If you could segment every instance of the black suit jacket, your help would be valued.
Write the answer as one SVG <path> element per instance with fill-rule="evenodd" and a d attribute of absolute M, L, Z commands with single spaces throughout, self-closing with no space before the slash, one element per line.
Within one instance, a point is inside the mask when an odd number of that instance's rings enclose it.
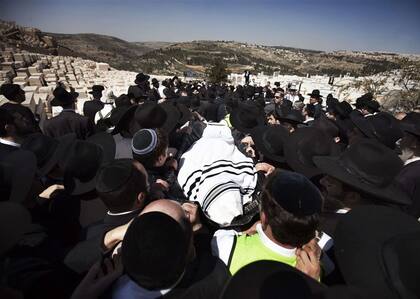
<path fill-rule="evenodd" d="M 92 124 L 93 123 L 94 123 L 95 114 L 99 111 L 103 109 L 105 104 L 103 103 L 99 100 L 94 99 L 94 100 L 84 102 L 83 111 L 84 116 L 88 117 Z"/>
<path fill-rule="evenodd" d="M 107 214 L 104 219 L 104 220 L 89 227 L 86 232 L 86 239 L 80 242 L 71 250 L 69 252 L 65 258 L 64 262 L 69 268 L 78 273 L 82 273 L 88 271 L 91 266 L 101 258 L 103 250 L 102 247 L 103 237 L 105 233 L 117 227 L 127 223 L 137 215 L 138 215 L 139 211 L 133 211 L 132 213 L 121 215 L 112 216 Z"/>
<path fill-rule="evenodd" d="M 50 119 L 46 120 L 44 126 L 43 130 L 45 135 L 56 138 L 70 133 L 75 133 L 78 139 L 84 139 L 90 134 L 92 126 L 88 118 L 70 110 L 65 110 L 58 115 Z"/>
<path fill-rule="evenodd" d="M 397 175 L 396 180 L 399 184 L 402 190 L 406 192 L 411 199 L 412 200 L 412 204 L 406 208 L 407 212 L 412 215 L 416 217 L 417 219 L 420 218 L 420 161 L 415 161 L 404 166 L 400 173 Z"/>

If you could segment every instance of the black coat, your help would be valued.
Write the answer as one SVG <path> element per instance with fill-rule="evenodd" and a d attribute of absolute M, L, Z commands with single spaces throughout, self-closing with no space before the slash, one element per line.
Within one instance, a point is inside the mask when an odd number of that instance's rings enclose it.
<path fill-rule="evenodd" d="M 84 102 L 83 111 L 84 116 L 88 117 L 91 122 L 94 123 L 94 119 L 97 112 L 103 109 L 105 104 L 100 101 L 100 100 L 95 99 L 93 100 Z"/>
<path fill-rule="evenodd" d="M 88 118 L 79 114 L 74 111 L 69 110 L 65 110 L 58 115 L 50 119 L 46 120 L 44 126 L 43 130 L 45 135 L 56 138 L 71 133 L 75 133 L 78 139 L 85 139 L 91 132 L 92 126 Z"/>
<path fill-rule="evenodd" d="M 112 216 L 107 214 L 104 219 L 104 220 L 87 228 L 86 232 L 85 239 L 77 244 L 66 256 L 64 262 L 69 268 L 78 273 L 82 273 L 88 271 L 91 266 L 101 258 L 103 250 L 102 247 L 103 237 L 105 233 L 117 227 L 125 224 L 132 220 L 140 211 L 132 211 L 134 212 L 122 215 L 116 215 Z"/>
<path fill-rule="evenodd" d="M 420 218 L 420 161 L 415 161 L 404 166 L 400 173 L 397 175 L 396 180 L 399 184 L 402 190 L 404 190 L 412 200 L 412 204 L 407 208 L 407 212 L 412 215 L 416 217 L 417 219 Z"/>
<path fill-rule="evenodd" d="M 161 98 L 161 96 L 158 90 L 154 88 L 152 88 L 149 93 L 149 101 L 158 102 Z"/>

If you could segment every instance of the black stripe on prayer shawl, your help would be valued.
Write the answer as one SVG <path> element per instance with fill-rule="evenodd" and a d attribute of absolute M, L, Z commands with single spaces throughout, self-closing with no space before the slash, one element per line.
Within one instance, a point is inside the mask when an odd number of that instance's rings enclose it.
<path fill-rule="evenodd" d="M 225 183 L 223 183 L 213 186 L 204 196 L 202 206 L 204 211 L 207 207 L 207 203 L 208 199 L 213 197 L 214 193 L 220 192 L 218 191 L 221 189 L 226 188 L 230 186 L 233 187 L 239 187 L 238 185 L 231 181 Z"/>
<path fill-rule="evenodd" d="M 186 178 L 185 182 L 181 188 L 184 189 L 191 177 L 195 174 L 199 172 L 202 172 L 201 175 L 215 168 L 222 166 L 229 166 L 234 167 L 233 165 L 245 164 L 249 164 L 253 167 L 254 165 L 252 161 L 244 161 L 235 163 L 231 161 L 227 160 L 217 160 L 209 164 L 202 166 L 202 168 L 208 167 L 211 166 L 211 167 L 204 170 L 200 169 L 197 170 L 193 172 Z M 215 165 L 213 164 L 220 163 L 221 162 L 227 162 L 228 164 Z"/>
<path fill-rule="evenodd" d="M 205 211 L 207 211 L 211 204 L 222 194 L 230 190 L 239 190 L 240 192 L 240 187 L 236 185 L 237 186 L 230 186 L 223 188 L 216 193 L 212 195 L 212 196 L 205 199 L 206 204 L 205 208 L 202 209 Z"/>
<path fill-rule="evenodd" d="M 194 188 L 197 184 L 198 182 L 197 190 L 198 192 L 198 188 L 202 185 L 201 184 L 205 182 L 205 179 L 207 179 L 218 175 L 222 173 L 227 173 L 235 175 L 243 174 L 247 174 L 251 176 L 255 176 L 255 172 L 242 171 L 241 173 L 236 173 L 232 171 L 227 170 L 223 170 L 223 171 L 212 174 L 207 175 L 202 181 L 201 178 L 203 177 L 198 177 L 190 187 L 187 193 L 187 198 L 190 198 Z M 253 191 L 253 187 L 248 189 L 252 189 Z"/>

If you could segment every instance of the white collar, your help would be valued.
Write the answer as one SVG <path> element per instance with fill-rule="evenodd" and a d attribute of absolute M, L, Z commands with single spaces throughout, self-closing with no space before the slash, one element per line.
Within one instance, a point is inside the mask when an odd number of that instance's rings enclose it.
<path fill-rule="evenodd" d="M 113 213 L 109 211 L 107 211 L 107 214 L 110 216 L 116 216 L 125 215 L 138 211 L 138 209 L 134 210 L 133 210 L 117 213 Z"/>
<path fill-rule="evenodd" d="M 266 246 L 266 247 L 280 255 L 287 257 L 295 257 L 296 248 L 289 249 L 281 246 L 275 243 L 271 240 L 269 238 L 264 232 L 260 223 L 256 225 L 256 229 L 262 243 Z"/>
<path fill-rule="evenodd" d="M 0 143 L 11 146 L 20 148 L 21 145 L 12 141 L 1 138 L 0 139 Z"/>
<path fill-rule="evenodd" d="M 314 120 L 314 118 L 310 117 L 309 117 L 303 122 L 306 123 Z"/>
<path fill-rule="evenodd" d="M 409 164 L 420 160 L 420 157 L 415 156 L 415 157 L 412 158 L 405 161 L 404 165 L 408 165 Z"/>

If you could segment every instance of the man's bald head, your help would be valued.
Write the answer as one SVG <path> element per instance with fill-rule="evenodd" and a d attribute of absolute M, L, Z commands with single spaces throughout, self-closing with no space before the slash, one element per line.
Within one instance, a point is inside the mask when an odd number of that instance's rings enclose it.
<path fill-rule="evenodd" d="M 145 207 L 140 214 L 141 215 L 151 212 L 161 212 L 171 217 L 179 223 L 181 223 L 188 219 L 184 210 L 181 205 L 177 202 L 172 200 L 165 199 L 162 199 L 154 201 Z"/>

